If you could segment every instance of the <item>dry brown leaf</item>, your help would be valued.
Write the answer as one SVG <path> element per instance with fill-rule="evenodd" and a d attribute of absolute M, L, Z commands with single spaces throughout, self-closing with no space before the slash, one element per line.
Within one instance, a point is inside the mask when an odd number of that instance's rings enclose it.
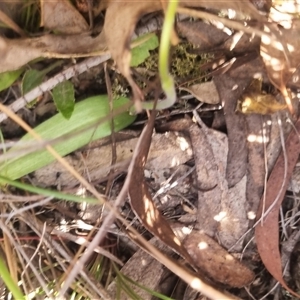
<path fill-rule="evenodd" d="M 41 25 L 48 29 L 61 33 L 66 34 L 77 34 L 88 31 L 89 27 L 87 23 L 83 17 L 76 9 L 68 0 L 53 1 L 41 0 Z"/>
<path fill-rule="evenodd" d="M 187 262 L 193 265 L 193 262 L 186 250 L 174 233 L 169 224 L 159 211 L 153 201 L 144 177 L 144 169 L 150 147 L 155 117 L 155 111 L 153 111 L 149 121 L 142 133 L 140 138 L 142 138 L 143 142 L 138 144 L 136 151 L 137 155 L 133 157 L 133 172 L 130 173 L 130 181 L 128 191 L 131 207 L 135 214 L 140 220 L 146 229 L 157 237 L 163 242 L 178 253 L 185 258 Z"/>
<path fill-rule="evenodd" d="M 189 126 L 189 130 L 195 161 L 197 180 L 197 184 L 199 188 L 198 197 L 197 228 L 203 229 L 207 235 L 214 236 L 215 233 L 219 224 L 215 218 L 221 210 L 221 200 L 222 194 L 220 190 L 218 178 L 218 166 L 215 159 L 211 144 L 209 142 L 209 136 L 205 134 L 204 130 L 195 124 Z"/>
<path fill-rule="evenodd" d="M 104 32 L 108 48 L 120 71 L 125 76 L 132 88 L 133 95 L 134 99 L 143 99 L 143 94 L 132 78 L 130 72 L 130 60 L 131 62 L 130 44 L 131 38 L 136 24 L 141 16 L 147 13 L 150 13 L 161 9 L 161 1 L 153 1 L 149 2 L 147 1 L 131 2 L 115 0 L 111 0 L 109 7 L 107 8 L 104 26 Z"/>
<path fill-rule="evenodd" d="M 157 292 L 161 292 L 160 287 L 162 282 L 166 277 L 170 275 L 170 271 L 164 267 L 164 265 L 151 256 L 146 252 L 142 249 L 139 249 L 126 263 L 120 271 L 123 275 L 127 276 L 131 279 L 148 288 Z M 166 255 L 168 256 L 172 256 L 172 250 L 166 246 L 162 244 L 160 240 L 154 237 L 148 242 L 152 244 Z M 146 291 L 134 285 L 129 286 L 144 300 L 153 300 L 152 295 Z M 109 294 L 115 299 L 117 294 L 118 284 L 116 279 L 109 285 L 108 290 Z M 128 295 L 122 290 L 119 300 L 128 300 Z"/>
<path fill-rule="evenodd" d="M 252 80 L 253 75 L 262 72 L 261 63 L 261 58 L 256 58 L 250 60 L 246 57 L 237 58 L 228 71 L 224 74 L 215 76 L 213 79 L 217 88 L 221 102 L 224 103 L 224 109 L 226 125 L 228 132 L 229 147 L 226 176 L 230 188 L 242 179 L 246 172 L 247 166 L 247 149 L 245 133 L 246 132 L 245 116 L 235 111 L 238 100 L 247 86 L 249 85 Z"/>
<path fill-rule="evenodd" d="M 167 132 L 163 134 L 156 134 L 153 136 L 147 163 L 146 168 L 154 172 L 167 168 L 171 168 L 183 164 L 187 161 L 192 158 L 192 150 L 189 139 L 177 132 Z M 112 156 L 110 143 L 107 145 L 99 144 L 98 140 L 89 145 L 89 150 L 83 151 L 84 158 L 79 155 L 70 155 L 65 158 L 81 175 L 88 174 L 91 181 L 96 181 L 106 177 L 110 169 L 111 156 Z M 78 183 L 76 179 L 71 176 L 57 161 L 36 171 L 34 175 L 36 183 L 43 186 L 66 186 L 70 187 L 74 186 Z M 117 164 L 114 168 L 115 172 L 127 169 L 128 163 L 137 144 L 138 138 L 133 138 L 129 133 L 115 133 L 119 140 L 116 144 Z"/>
<path fill-rule="evenodd" d="M 205 82 L 200 84 L 196 84 L 189 87 L 184 87 L 180 88 L 180 89 L 188 92 L 201 102 L 209 104 L 216 104 L 220 103 L 220 99 L 215 85 L 213 81 L 208 81 L 210 82 Z"/>
<path fill-rule="evenodd" d="M 87 34 L 71 35 L 62 36 L 58 35 L 52 35 L 48 34 L 41 37 L 24 39 L 8 39 L 0 36 L 0 50 L 1 54 L 0 59 L 0 73 L 18 69 L 27 63 L 39 57 L 43 57 L 47 58 L 54 57 L 73 57 L 93 55 L 99 54 L 105 52 L 106 44 L 103 34 L 94 38 Z"/>
<path fill-rule="evenodd" d="M 220 76 L 216 76 L 214 80 L 222 102 L 224 103 L 224 109 L 226 125 L 228 132 L 229 148 L 227 164 L 227 173 L 226 177 L 228 182 L 229 187 L 232 187 L 242 179 L 246 172 L 247 164 L 247 151 L 245 134 L 246 130 L 245 123 L 245 116 L 235 112 L 237 101 L 243 90 L 249 83 L 250 79 L 232 79 L 229 75 L 225 74 Z"/>
<path fill-rule="evenodd" d="M 215 47 L 219 46 L 226 41 L 229 37 L 226 33 L 212 25 L 201 21 L 189 22 L 191 21 L 185 21 L 183 22 L 179 22 L 176 26 L 181 36 L 187 39 L 191 43 L 196 46 L 197 46 L 197 50 L 203 51 L 208 50 L 214 49 Z"/>
<path fill-rule="evenodd" d="M 221 29 L 217 28 L 211 24 L 209 24 L 202 22 L 193 22 L 187 21 L 185 22 L 179 22 L 177 25 L 180 35 L 184 37 L 191 43 L 197 46 L 197 52 L 209 51 L 213 50 L 214 52 L 219 51 L 223 54 L 225 54 L 230 57 L 233 55 L 237 54 L 253 52 L 253 51 L 258 52 L 260 45 L 260 36 L 254 36 L 254 37 L 240 31 L 236 32 L 230 36 Z M 258 27 L 257 23 L 258 22 L 254 21 L 250 23 L 254 28 Z"/>
<path fill-rule="evenodd" d="M 204 127 L 200 128 L 194 125 L 192 131 L 191 140 L 194 151 L 196 169 L 198 180 L 204 180 L 200 184 L 198 194 L 198 201 L 197 222 L 196 227 L 202 230 L 207 234 L 211 236 L 217 235 L 222 245 L 226 248 L 234 246 L 234 250 L 239 251 L 242 249 L 242 243 L 235 244 L 248 228 L 248 220 L 246 214 L 246 200 L 245 196 L 246 182 L 246 177 L 232 188 L 228 188 L 228 184 L 225 177 L 226 173 L 228 146 L 228 140 L 226 135 L 215 130 Z M 181 119 L 169 123 L 162 127 L 169 130 L 178 130 L 186 132 L 191 127 L 189 119 Z M 200 190 L 206 186 L 210 190 Z M 213 175 L 213 178 L 211 178 L 207 175 Z M 213 171 L 217 168 L 217 172 Z"/>
<path fill-rule="evenodd" d="M 194 127 L 191 134 L 191 139 L 194 151 L 196 170 L 198 179 L 202 172 L 201 180 L 205 183 L 210 182 L 211 190 L 198 190 L 198 202 L 197 223 L 196 227 L 202 230 L 211 237 L 217 235 L 220 242 L 225 248 L 229 248 L 233 246 L 235 251 L 240 251 L 242 248 L 242 243 L 235 244 L 248 228 L 248 221 L 245 208 L 246 204 L 245 190 L 246 188 L 246 177 L 233 187 L 229 189 L 228 184 L 225 177 L 226 173 L 228 146 L 228 140 L 226 135 L 220 132 L 210 129 Z M 210 171 L 206 166 L 207 165 L 212 167 Z M 207 174 L 214 176 L 206 178 Z M 209 160 L 209 164 L 204 162 Z"/>
<path fill-rule="evenodd" d="M 218 168 L 217 168 L 212 148 L 208 140 L 208 136 L 205 134 L 204 130 L 199 128 L 198 125 L 192 123 L 189 128 L 189 131 L 191 139 L 194 155 L 197 174 L 198 188 L 204 192 L 213 189 L 218 183 L 217 176 Z"/>
<path fill-rule="evenodd" d="M 142 93 L 134 82 L 131 77 L 129 68 L 130 58 L 129 43 L 136 23 L 142 15 L 151 12 L 156 11 L 161 9 L 161 2 L 157 0 L 149 2 L 145 1 L 135 2 L 113 0 L 105 2 L 97 8 L 97 12 L 107 7 L 104 28 L 100 35 L 95 38 L 83 35 L 59 36 L 47 35 L 42 37 L 29 39 L 11 40 L 0 38 L 0 49 L 2 54 L 0 60 L 0 73 L 17 69 L 32 60 L 39 57 L 76 57 L 99 53 L 105 49 L 107 45 L 121 72 L 127 78 L 133 89 L 134 96 L 142 98 Z M 77 17 L 74 25 L 74 16 L 77 14 L 74 9 L 69 7 L 68 1 L 45 1 L 41 3 L 45 10 L 43 13 L 45 25 L 54 28 L 59 23 L 62 30 L 64 26 L 68 31 L 72 25 L 79 28 L 77 32 L 82 29 L 86 28 L 87 24 L 76 25 Z M 215 9 L 232 9 L 257 19 L 263 18 L 248 0 L 237 1 L 227 1 L 223 2 L 217 1 L 199 1 L 195 2 L 182 0 L 181 4 L 186 6 L 199 7 L 205 7 Z M 66 18 L 65 13 L 61 19 L 61 10 L 66 12 L 72 12 L 70 17 Z M 51 13 L 54 8 L 58 8 L 58 18 L 56 21 L 56 13 Z M 67 23 L 61 24 L 62 19 L 69 20 L 70 24 Z M 49 5 L 51 9 L 45 9 L 44 5 Z M 83 19 L 80 15 L 77 19 Z M 62 4 L 63 8 L 59 9 Z"/>
<path fill-rule="evenodd" d="M 254 278 L 254 273 L 249 269 L 237 260 L 216 242 L 211 238 L 199 231 L 192 231 L 186 238 L 183 243 L 189 253 L 195 262 L 197 267 L 201 269 L 208 276 L 218 282 L 234 287 L 240 288 L 250 283 Z"/>
<path fill-rule="evenodd" d="M 265 200 L 264 202 L 264 197 L 262 197 L 257 216 L 258 221 L 262 215 L 263 206 L 265 212 L 271 209 L 267 216 L 263 220 L 263 224 L 258 224 L 255 230 L 255 234 L 258 251 L 263 262 L 266 268 L 276 280 L 280 282 L 281 285 L 296 297 L 300 298 L 300 296 L 291 290 L 286 284 L 283 278 L 282 268 L 279 247 L 279 227 L 278 223 L 279 211 L 282 202 L 288 185 L 300 153 L 300 142 L 298 133 L 300 130 L 300 118 L 295 124 L 295 129 L 289 135 L 285 143 L 286 155 L 286 161 L 283 153 L 282 152 L 278 158 L 267 183 Z"/>

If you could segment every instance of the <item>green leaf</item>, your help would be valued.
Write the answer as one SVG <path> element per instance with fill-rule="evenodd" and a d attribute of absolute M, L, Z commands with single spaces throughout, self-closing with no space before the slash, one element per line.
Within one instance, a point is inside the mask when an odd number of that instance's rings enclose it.
<path fill-rule="evenodd" d="M 22 91 L 22 95 L 26 94 L 27 93 L 33 89 L 38 86 L 43 82 L 45 75 L 57 67 L 61 65 L 63 61 L 56 61 L 56 62 L 50 65 L 46 68 L 42 70 L 35 70 L 33 69 L 26 71 L 23 77 L 21 89 Z"/>
<path fill-rule="evenodd" d="M 109 101 L 107 95 L 92 97 L 75 104 L 74 110 L 70 119 L 66 120 L 60 112 L 34 129 L 46 141 L 50 141 L 56 138 L 61 137 L 67 134 L 72 136 L 57 143 L 54 147 L 59 154 L 63 156 L 68 154 L 76 150 L 94 140 L 107 136 L 111 134 L 111 121 L 107 120 L 99 124 L 99 121 L 110 114 Z M 4 176 L 10 179 L 14 180 L 32 172 L 54 161 L 54 157 L 46 150 L 40 150 L 35 152 L 14 158 L 0 164 L 0 175 Z M 135 120 L 135 116 L 131 115 L 126 111 L 114 117 L 114 130 L 118 131 L 128 126 Z M 14 146 L 6 153 L 19 152 L 24 150 L 24 144 L 28 146 L 28 141 L 33 145 L 37 142 L 28 133 Z M 130 99 L 120 97 L 112 103 L 115 109 L 130 105 Z M 91 127 L 82 133 L 75 134 L 88 127 Z"/>
<path fill-rule="evenodd" d="M 26 71 L 23 77 L 21 88 L 22 92 L 22 96 L 23 95 L 27 93 L 42 83 L 44 78 L 46 74 L 42 71 L 32 69 Z"/>
<path fill-rule="evenodd" d="M 60 83 L 53 89 L 52 94 L 54 102 L 58 110 L 66 119 L 70 118 L 73 112 L 75 104 L 75 93 L 73 84 L 69 81 L 65 81 Z"/>
<path fill-rule="evenodd" d="M 150 50 L 153 50 L 157 48 L 159 44 L 157 36 L 153 34 L 147 34 L 151 36 L 145 41 L 145 42 L 138 46 L 137 46 L 131 50 L 131 54 L 132 56 L 130 65 L 131 67 L 135 67 L 139 65 L 145 61 L 150 55 Z M 135 42 L 145 39 L 146 36 L 145 35 L 135 40 Z"/>
<path fill-rule="evenodd" d="M 0 73 L 0 91 L 2 91 L 6 89 L 12 85 L 19 77 L 22 73 L 23 72 L 23 68 L 20 69 L 3 73 Z"/>

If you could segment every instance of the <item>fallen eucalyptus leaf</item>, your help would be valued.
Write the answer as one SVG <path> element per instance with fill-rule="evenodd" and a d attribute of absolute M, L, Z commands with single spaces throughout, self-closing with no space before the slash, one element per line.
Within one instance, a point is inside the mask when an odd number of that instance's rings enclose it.
<path fill-rule="evenodd" d="M 240 79 L 238 82 L 236 78 L 231 78 L 227 73 L 213 78 L 222 101 L 224 104 L 224 108 L 226 124 L 228 131 L 229 149 L 228 154 L 226 176 L 229 187 L 231 187 L 238 183 L 245 175 L 247 167 L 247 151 L 245 133 L 246 128 L 245 117 L 243 114 L 234 112 L 237 105 L 238 98 L 241 94 L 244 87 L 247 86 L 250 79 Z M 239 89 L 233 89 L 238 85 Z"/>
<path fill-rule="evenodd" d="M 81 14 L 76 9 L 71 3 L 70 1 L 53 1 L 41 0 L 41 25 L 48 29 L 53 30 L 60 33 L 67 34 L 71 34 L 80 33 L 88 31 L 89 27 L 87 23 Z"/>
<path fill-rule="evenodd" d="M 130 205 L 133 211 L 147 230 L 157 237 L 167 245 L 178 253 L 192 266 L 193 262 L 186 250 L 182 245 L 167 221 L 155 205 L 150 192 L 147 186 L 144 176 L 144 169 L 147 159 L 151 143 L 151 138 L 154 126 L 155 116 L 155 111 L 153 111 L 147 124 L 144 128 L 141 134 L 140 139 L 135 149 L 132 161 L 131 162 L 131 166 L 129 167 L 132 171 L 128 172 L 129 184 L 128 188 L 129 200 Z"/>
<path fill-rule="evenodd" d="M 163 280 L 171 273 L 163 264 L 154 258 L 142 249 L 140 249 L 129 259 L 121 270 L 122 274 L 129 277 L 131 279 L 148 288 L 157 292 L 160 292 L 161 285 Z M 148 241 L 168 256 L 172 256 L 173 252 L 170 248 L 162 244 L 158 238 L 155 237 Z M 139 288 L 136 285 L 130 284 L 130 287 L 139 295 L 140 299 L 147 300 L 152 300 L 153 298 L 151 294 L 146 291 Z M 118 277 L 108 286 L 108 291 L 113 298 L 117 300 L 118 281 Z M 118 299 L 123 300 L 128 300 L 128 295 L 122 290 Z"/>
<path fill-rule="evenodd" d="M 231 255 L 214 240 L 202 232 L 193 230 L 186 238 L 183 243 L 189 254 L 190 254 L 197 266 L 211 278 L 218 282 L 234 287 L 242 287 L 249 284 L 254 278 L 254 273 Z"/>
<path fill-rule="evenodd" d="M 226 33 L 212 25 L 208 24 L 203 21 L 196 21 L 192 22 L 188 21 L 181 21 L 183 22 L 178 22 L 177 27 L 181 36 L 187 39 L 191 43 L 197 46 L 197 50 L 202 51 L 210 51 L 213 47 L 217 47 L 226 41 L 230 37 Z"/>
<path fill-rule="evenodd" d="M 168 132 L 164 134 L 156 133 L 152 138 L 148 160 L 146 164 L 146 169 L 156 172 L 160 170 L 174 167 L 185 163 L 192 158 L 192 151 L 189 139 L 188 139 L 176 132 Z M 84 152 L 84 160 L 75 155 L 70 155 L 65 158 L 83 177 L 88 172 L 91 181 L 95 181 L 100 178 L 104 178 L 108 173 L 110 169 L 110 163 L 112 158 L 111 141 L 107 144 L 103 145 L 99 145 L 98 140 L 91 143 L 88 151 Z M 59 162 L 55 161 L 54 162 L 34 172 L 35 181 L 38 185 L 47 186 L 53 186 L 57 185 L 71 187 L 75 186 L 78 182 L 69 172 L 67 172 Z M 138 139 L 130 136 L 126 138 L 130 133 L 120 132 L 115 135 L 121 137 L 121 141 L 116 143 L 116 164 L 114 167 L 115 172 L 127 169 L 128 163 L 132 157 L 132 153 L 136 146 Z M 58 178 L 55 174 L 60 174 Z"/>
<path fill-rule="evenodd" d="M 214 82 L 212 81 L 208 81 L 210 82 L 206 82 L 198 84 L 193 85 L 189 87 L 184 87 L 180 88 L 180 89 L 188 92 L 194 96 L 195 98 L 201 102 L 209 104 L 216 104 L 220 103 L 220 99 Z"/>
<path fill-rule="evenodd" d="M 236 243 L 248 228 L 248 222 L 245 208 L 246 200 L 245 196 L 246 182 L 245 177 L 231 188 L 229 188 L 225 177 L 227 160 L 228 146 L 228 140 L 225 134 L 206 127 L 203 123 L 200 128 L 195 125 L 189 127 L 194 154 L 197 178 L 201 181 L 201 186 L 198 182 L 198 200 L 197 223 L 196 228 L 200 229 L 208 235 L 213 237 L 217 234 L 220 243 L 227 249 L 233 245 L 235 245 L 234 250 L 239 251 L 242 249 L 242 243 Z"/>
<path fill-rule="evenodd" d="M 299 156 L 300 143 L 299 140 L 298 133 L 300 129 L 300 118 L 294 125 L 294 130 L 291 131 L 285 142 L 285 146 L 286 152 L 281 152 L 269 177 L 266 188 L 266 194 L 261 199 L 260 205 L 257 214 L 257 221 L 262 217 L 263 221 L 255 227 L 255 237 L 258 251 L 263 262 L 266 268 L 270 273 L 286 290 L 299 299 L 300 295 L 296 293 L 288 287 L 283 277 L 282 269 L 282 265 L 279 248 L 279 230 L 278 219 L 279 213 L 285 194 L 287 188 Z M 267 216 L 264 215 L 268 212 Z"/>

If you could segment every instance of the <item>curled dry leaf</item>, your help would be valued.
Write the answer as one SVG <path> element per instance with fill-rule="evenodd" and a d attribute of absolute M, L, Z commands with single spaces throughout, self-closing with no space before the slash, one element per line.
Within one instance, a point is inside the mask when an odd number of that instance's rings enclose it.
<path fill-rule="evenodd" d="M 46 35 L 38 38 L 15 40 L 0 38 L 0 49 L 2 54 L 0 60 L 0 72 L 3 72 L 17 69 L 32 60 L 39 57 L 68 57 L 94 55 L 108 48 L 116 62 L 121 72 L 128 80 L 137 96 L 142 97 L 141 93 L 137 86 L 131 78 L 129 67 L 130 63 L 130 54 L 129 43 L 135 26 L 140 17 L 144 14 L 162 9 L 161 5 L 161 1 L 147 1 L 133 2 L 112 0 L 110 1 L 104 1 L 97 9 L 97 13 L 103 9 L 107 8 L 105 20 L 104 29 L 99 36 L 93 38 L 88 35 L 72 35 L 68 36 L 50 35 Z M 239 13 L 246 15 L 258 20 L 263 18 L 248 0 L 236 1 L 206 1 L 202 0 L 197 2 L 181 0 L 181 6 L 200 7 L 216 9 L 232 9 Z M 56 21 L 56 13 L 50 13 L 62 5 L 66 5 L 63 10 L 70 4 L 63 3 L 69 1 L 44 1 L 43 4 L 47 9 L 43 13 L 44 19 L 44 23 L 51 28 L 57 26 L 56 22 L 63 25 L 58 27 L 63 30 L 64 24 L 70 31 L 70 24 L 75 21 L 80 23 L 74 25 L 77 32 L 85 29 L 87 25 L 74 19 L 75 13 L 73 8 L 67 9 L 70 13 L 70 18 L 66 18 L 66 23 L 62 24 L 61 13 Z M 49 3 L 50 9 L 46 7 Z M 82 19 L 81 15 L 78 19 Z"/>
<path fill-rule="evenodd" d="M 186 238 L 183 243 L 189 253 L 195 262 L 197 267 L 201 269 L 208 276 L 218 282 L 234 287 L 240 288 L 250 283 L 254 278 L 254 273 L 249 269 L 237 260 L 216 242 L 205 234 L 199 231 L 192 231 Z"/>
<path fill-rule="evenodd" d="M 149 122 L 143 130 L 133 156 L 131 164 L 132 171 L 128 172 L 129 184 L 128 191 L 131 208 L 139 219 L 146 229 L 157 237 L 168 246 L 184 257 L 189 264 L 193 266 L 193 262 L 186 250 L 182 245 L 180 240 L 175 235 L 167 220 L 162 215 L 154 203 L 146 182 L 144 176 L 144 169 L 150 147 L 155 117 L 155 111 L 152 112 Z"/>
<path fill-rule="evenodd" d="M 12 40 L 0 36 L 0 50 L 2 55 L 0 57 L 0 73 L 18 69 L 27 63 L 39 57 L 44 57 L 48 58 L 53 57 L 74 57 L 92 55 L 104 53 L 106 48 L 106 43 L 103 35 L 100 35 L 94 38 L 87 34 L 71 35 L 64 36 L 47 34 L 41 37 L 22 39 L 20 40 L 16 39 Z"/>
<path fill-rule="evenodd" d="M 64 34 L 76 34 L 88 31 L 89 27 L 87 23 L 83 17 L 69 1 L 53 1 L 41 0 L 41 25 L 48 29 Z"/>
<path fill-rule="evenodd" d="M 117 66 L 123 75 L 125 76 L 132 88 L 133 95 L 134 99 L 142 99 L 143 97 L 142 92 L 136 84 L 131 76 L 130 69 L 131 55 L 129 45 L 136 24 L 141 16 L 147 13 L 150 13 L 161 9 L 161 1 L 151 1 L 129 2 L 125 1 L 121 2 L 117 0 L 112 0 L 106 12 L 104 27 L 105 38 L 109 49 L 113 58 L 116 62 Z"/>

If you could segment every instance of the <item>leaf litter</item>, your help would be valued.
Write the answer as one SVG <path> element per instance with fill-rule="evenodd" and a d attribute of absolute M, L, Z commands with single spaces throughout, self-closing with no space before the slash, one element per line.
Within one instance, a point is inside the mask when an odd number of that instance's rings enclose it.
<path fill-rule="evenodd" d="M 139 144 L 138 153 L 133 162 L 134 171 L 130 173 L 129 194 L 132 209 L 146 229 L 178 253 L 195 269 L 208 281 L 222 282 L 223 286 L 240 287 L 250 284 L 253 278 L 252 271 L 229 256 L 228 250 L 240 253 L 246 242 L 240 239 L 254 221 L 255 215 L 259 219 L 262 207 L 266 212 L 274 200 L 278 198 L 274 206 L 255 230 L 258 252 L 267 269 L 286 289 L 293 293 L 287 286 L 283 278 L 279 248 L 279 230 L 278 219 L 279 209 L 299 155 L 298 120 L 286 141 L 285 150 L 287 156 L 284 160 L 280 144 L 280 130 L 276 129 L 276 115 L 286 116 L 281 112 L 287 106 L 295 119 L 297 108 L 292 94 L 299 83 L 297 76 L 298 66 L 297 38 L 298 20 L 281 22 L 281 27 L 268 23 L 266 15 L 255 8 L 249 1 L 199 2 L 180 1 L 181 7 L 201 7 L 211 10 L 234 10 L 241 20 L 251 19 L 244 32 L 238 31 L 243 25 L 238 20 L 232 22 L 233 29 L 220 30 L 211 23 L 178 22 L 178 27 L 180 35 L 199 47 L 198 52 L 211 50 L 223 53 L 225 59 L 211 68 L 213 80 L 206 83 L 181 88 L 207 105 L 223 103 L 226 126 L 226 135 L 206 127 L 202 121 L 197 125 L 190 121 L 175 133 L 168 132 L 169 140 L 162 134 L 154 133 L 152 146 L 153 164 L 145 164 L 153 129 L 148 124 L 147 139 L 142 142 L 136 138 L 131 138 L 131 143 L 119 141 L 119 160 L 128 164 L 133 149 Z M 145 14 L 162 10 L 161 1 L 135 3 L 110 1 L 93 8 L 94 17 L 106 8 L 103 30 L 95 37 L 90 35 L 88 23 L 68 1 L 60 3 L 41 1 L 43 26 L 55 32 L 37 37 L 14 39 L 1 36 L 0 42 L 3 55 L 1 59 L 1 72 L 16 70 L 38 57 L 81 57 L 101 54 L 109 50 L 119 70 L 131 85 L 134 100 L 141 101 L 144 97 L 141 89 L 134 80 L 130 68 L 131 55 L 130 48 L 131 36 L 138 20 Z M 216 250 L 202 253 L 196 241 L 180 243 L 169 223 L 156 208 L 144 176 L 144 167 L 157 170 L 165 162 L 165 168 L 173 166 L 175 156 L 178 164 L 188 164 L 193 156 L 196 169 L 197 204 L 198 208 L 195 228 L 202 230 L 203 242 L 210 245 L 216 243 L 208 237 L 218 239 L 221 254 Z M 78 165 L 83 174 L 90 172 L 92 181 L 103 178 L 111 167 L 107 164 L 99 162 L 94 156 L 110 156 L 105 146 L 101 146 L 99 152 L 91 150 Z M 34 173 L 36 181 L 45 185 L 75 186 L 76 182 L 63 173 L 58 164 L 55 163 Z M 280 22 L 276 11 L 282 11 L 281 3 L 274 1 L 269 16 L 274 22 Z M 272 83 L 282 95 L 264 90 Z M 253 80 L 261 80 L 264 86 L 253 88 Z M 232 266 L 218 260 L 225 257 L 234 262 Z M 164 257 L 160 262 L 173 269 L 173 265 Z M 173 141 L 179 139 L 185 140 L 185 151 L 181 145 Z M 249 34 L 252 27 L 262 40 Z M 284 135 L 287 136 L 292 126 L 285 125 Z M 262 7 L 268 7 L 270 1 L 263 1 Z M 163 151 L 156 151 L 162 144 L 164 139 Z M 284 174 L 284 185 L 278 184 Z M 74 157 L 69 156 L 69 160 L 76 164 Z M 220 271 L 218 262 L 226 268 Z M 291 13 L 298 12 L 295 6 Z M 147 252 L 154 254 L 144 245 Z M 236 110 L 240 103 L 243 108 Z M 288 12 L 280 12 L 286 17 Z M 61 185 L 56 175 L 61 178 Z M 208 85 L 210 94 L 206 93 Z"/>

